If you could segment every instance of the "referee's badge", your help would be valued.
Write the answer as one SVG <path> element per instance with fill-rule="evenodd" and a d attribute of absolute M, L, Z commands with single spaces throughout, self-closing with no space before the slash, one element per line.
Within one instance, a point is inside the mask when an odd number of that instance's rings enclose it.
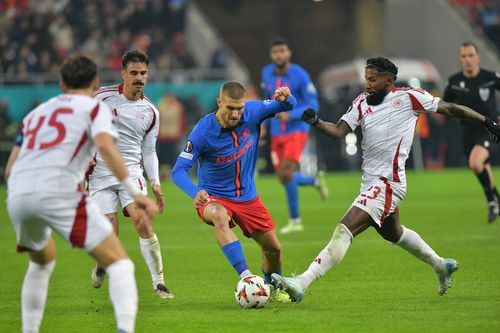
<path fill-rule="evenodd" d="M 490 89 L 488 88 L 479 88 L 479 94 L 481 98 L 482 101 L 485 102 L 489 99 L 490 95 Z"/>

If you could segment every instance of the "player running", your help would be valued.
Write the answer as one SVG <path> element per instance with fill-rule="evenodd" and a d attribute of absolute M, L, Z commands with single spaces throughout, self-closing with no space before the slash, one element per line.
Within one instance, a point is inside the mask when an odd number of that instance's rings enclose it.
<path fill-rule="evenodd" d="M 122 72 L 123 84 L 101 88 L 94 96 L 108 105 L 112 110 L 119 135 L 117 146 L 124 160 L 131 177 L 143 194 L 147 196 L 147 184 L 143 176 L 142 161 L 157 201 L 161 213 L 164 209 L 165 203 L 159 180 L 159 164 L 156 152 L 156 142 L 159 125 L 159 114 L 157 109 L 143 93 L 144 88 L 147 82 L 149 60 L 146 54 L 139 51 L 127 51 L 122 58 Z M 118 224 L 117 215 L 120 204 L 123 209 L 125 216 L 130 216 L 139 236 L 140 250 L 150 272 L 155 293 L 160 298 L 174 298 L 164 282 L 162 258 L 160 244 L 149 220 L 141 219 L 134 201 L 105 164 L 101 155 L 97 154 L 95 164 L 89 172 L 89 191 L 91 196 L 98 204 L 102 211 L 113 224 L 115 231 L 118 235 Z M 92 269 L 92 283 L 95 288 L 99 288 L 103 283 L 106 271 L 97 265 Z"/>
<path fill-rule="evenodd" d="M 113 232 L 108 220 L 100 212 L 94 201 L 88 197 L 81 187 L 85 172 L 97 148 L 101 156 L 138 207 L 137 213 L 144 220 L 151 220 L 158 212 L 154 202 L 139 191 L 129 175 L 122 159 L 113 141 L 117 136 L 112 121 L 111 110 L 104 104 L 92 98 L 98 83 L 96 65 L 87 57 L 79 56 L 65 60 L 61 68 L 62 80 L 60 84 L 63 93 L 38 106 L 23 119 L 18 155 L 9 173 L 7 207 L 17 237 L 18 251 L 28 251 L 29 265 L 23 282 L 21 299 L 23 332 L 38 332 L 43 315 L 50 277 L 55 265 L 56 249 L 51 234 L 53 229 L 73 246 L 85 249 L 110 275 L 109 290 L 117 321 L 118 332 L 134 332 L 138 298 L 133 264 Z"/>
<path fill-rule="evenodd" d="M 189 136 L 185 149 L 180 155 L 173 169 L 172 179 L 179 188 L 194 199 L 194 205 L 201 219 L 206 223 L 214 227 L 216 241 L 227 259 L 242 278 L 251 274 L 247 265 L 240 242 L 231 228 L 238 224 L 246 237 L 252 237 L 261 247 L 263 256 L 262 271 L 267 282 L 271 283 L 271 273 L 281 274 L 281 245 L 276 236 L 274 222 L 255 189 L 254 174 L 257 157 L 260 126 L 262 121 L 278 112 L 290 111 L 297 103 L 287 87 L 276 89 L 274 96 L 275 101 L 270 100 L 245 102 L 246 90 L 239 82 L 224 82 L 217 100 L 219 109 L 201 119 L 194 128 Z M 198 186 L 194 185 L 187 174 L 197 160 L 198 162 Z M 277 290 L 273 294 L 273 299 L 284 302 L 291 301 L 285 292 Z"/>
<path fill-rule="evenodd" d="M 270 55 L 272 63 L 265 66 L 262 70 L 262 88 L 266 98 L 272 98 L 276 89 L 280 87 L 288 87 L 297 99 L 297 106 L 290 112 L 278 113 L 275 118 L 270 118 L 264 122 L 263 135 L 270 127 L 271 143 L 271 159 L 277 175 L 285 189 L 289 213 L 289 220 L 287 225 L 280 229 L 280 233 L 285 234 L 302 231 L 303 227 L 299 212 L 299 199 L 298 186 L 315 186 L 323 200 L 329 195 L 323 172 L 319 172 L 316 177 L 300 173 L 297 169 L 299 165 L 302 152 L 307 143 L 309 127 L 300 120 L 302 113 L 308 106 L 317 110 L 319 106 L 317 92 L 307 72 L 300 66 L 291 62 L 291 51 L 288 44 L 285 40 L 276 40 L 271 44 Z"/>
<path fill-rule="evenodd" d="M 461 104 L 469 107 L 484 115 L 497 120 L 500 116 L 497 109 L 495 96 L 496 90 L 500 90 L 500 75 L 480 68 L 480 56 L 475 44 L 468 42 L 462 44 L 459 49 L 459 59 L 462 71 L 451 76 L 443 96 L 443 100 Z M 499 195 L 495 186 L 492 168 L 490 163 L 491 145 L 488 134 L 480 124 L 462 121 L 464 130 L 463 141 L 464 152 L 467 158 L 469 167 L 477 177 L 482 187 L 486 197 L 488 209 L 488 222 L 492 223 L 499 216 Z"/>
<path fill-rule="evenodd" d="M 366 92 L 361 94 L 355 99 L 345 115 L 335 124 L 322 121 L 314 110 L 309 109 L 304 112 L 302 119 L 328 136 L 339 139 L 361 126 L 363 137 L 362 145 L 363 153 L 363 174 L 360 194 L 354 201 L 351 207 L 336 227 L 331 240 L 303 274 L 290 278 L 286 278 L 273 274 L 273 279 L 286 290 L 294 302 L 300 302 L 307 288 L 341 261 L 349 247 L 353 238 L 371 226 L 385 239 L 399 246 L 429 265 L 437 275 L 439 283 L 438 293 L 443 296 L 452 283 L 452 274 L 459 267 L 455 259 L 445 259 L 437 255 L 431 247 L 425 243 L 417 233 L 399 224 L 398 207 L 406 194 L 405 162 L 409 154 L 419 113 L 426 112 L 436 112 L 445 116 L 474 121 L 489 130 L 496 142 L 499 138 L 500 128 L 493 121 L 465 106 L 444 102 L 421 89 L 395 88 L 394 84 L 398 71 L 396 66 L 387 58 L 372 58 L 367 60 L 365 71 Z"/>

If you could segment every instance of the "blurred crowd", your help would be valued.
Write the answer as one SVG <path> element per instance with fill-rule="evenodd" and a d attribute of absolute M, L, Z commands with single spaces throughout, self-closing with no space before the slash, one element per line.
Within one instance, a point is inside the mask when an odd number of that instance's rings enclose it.
<path fill-rule="evenodd" d="M 0 2 L 0 73 L 28 74 L 35 72 L 46 72 L 57 71 L 58 66 L 67 55 L 76 52 L 82 52 L 93 58 L 101 69 L 117 70 L 121 68 L 120 60 L 123 52 L 129 49 L 139 49 L 147 52 L 152 61 L 151 65 L 152 69 L 176 69 L 193 68 L 196 64 L 186 48 L 184 40 L 184 25 L 187 0 L 109 0 L 105 1 L 91 0 L 8 0 Z"/>
<path fill-rule="evenodd" d="M 500 0 L 451 0 L 452 3 L 460 9 L 469 20 L 472 23 L 479 29 L 481 29 L 488 38 L 500 49 Z"/>

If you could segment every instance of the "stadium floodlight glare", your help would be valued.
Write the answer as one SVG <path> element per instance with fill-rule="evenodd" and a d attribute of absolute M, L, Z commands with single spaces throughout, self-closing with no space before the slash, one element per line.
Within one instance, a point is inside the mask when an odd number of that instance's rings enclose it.
<path fill-rule="evenodd" d="M 351 156 L 355 155 L 357 152 L 357 146 L 353 144 L 348 144 L 346 147 L 346 153 Z"/>
<path fill-rule="evenodd" d="M 357 143 L 357 138 L 356 134 L 352 133 L 348 133 L 345 137 L 345 141 L 347 145 L 351 144 L 356 145 Z"/>

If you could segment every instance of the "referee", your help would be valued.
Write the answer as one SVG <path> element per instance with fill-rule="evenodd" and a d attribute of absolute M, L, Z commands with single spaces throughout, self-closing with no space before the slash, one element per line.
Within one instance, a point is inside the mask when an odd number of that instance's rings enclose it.
<path fill-rule="evenodd" d="M 477 112 L 497 121 L 500 117 L 496 110 L 495 90 L 500 90 L 500 77 L 498 73 L 487 71 L 479 67 L 480 57 L 477 47 L 473 42 L 466 42 L 461 45 L 459 49 L 459 59 L 462 70 L 450 77 L 443 97 L 444 101 L 451 102 L 464 105 L 469 107 Z M 462 121 L 462 125 L 464 129 L 464 136 L 463 147 L 468 160 L 468 166 L 476 175 L 484 191 L 488 204 L 488 222 L 491 223 L 499 216 L 499 196 L 494 181 L 491 165 L 489 162 L 491 145 L 488 133 L 482 127 L 475 123 L 471 122 Z"/>

